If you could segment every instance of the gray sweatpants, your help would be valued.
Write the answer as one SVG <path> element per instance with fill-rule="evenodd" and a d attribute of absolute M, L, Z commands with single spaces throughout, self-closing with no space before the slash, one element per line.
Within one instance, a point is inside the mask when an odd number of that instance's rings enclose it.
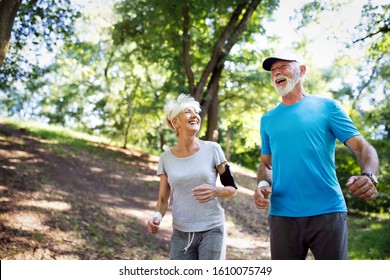
<path fill-rule="evenodd" d="M 218 260 L 224 258 L 225 254 L 226 246 L 225 241 L 226 237 L 225 232 L 224 225 L 222 225 L 206 231 L 198 232 L 184 232 L 174 229 L 171 239 L 170 258 L 172 260 Z"/>
<path fill-rule="evenodd" d="M 343 260 L 348 259 L 348 240 L 347 217 L 347 213 L 341 213 L 331 213 L 322 215 L 307 217 L 297 218 L 274 216 L 269 215 L 268 220 L 270 230 L 271 252 L 271 258 L 274 260 L 303 260 L 306 258 L 309 248 L 317 260 Z"/>

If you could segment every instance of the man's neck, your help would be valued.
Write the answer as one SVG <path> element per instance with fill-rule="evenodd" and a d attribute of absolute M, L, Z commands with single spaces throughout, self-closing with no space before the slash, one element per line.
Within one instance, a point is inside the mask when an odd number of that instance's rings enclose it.
<path fill-rule="evenodd" d="M 307 94 L 304 89 L 301 83 L 298 83 L 291 92 L 286 95 L 282 97 L 282 101 L 283 105 L 287 106 L 292 105 L 298 102 L 304 98 Z"/>

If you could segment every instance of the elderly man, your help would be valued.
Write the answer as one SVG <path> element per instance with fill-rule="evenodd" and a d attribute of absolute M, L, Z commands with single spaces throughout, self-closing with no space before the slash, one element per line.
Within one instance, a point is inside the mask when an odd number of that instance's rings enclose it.
<path fill-rule="evenodd" d="M 271 79 L 277 93 L 281 96 L 282 102 L 261 117 L 261 137 L 262 145 L 260 162 L 257 175 L 258 187 L 254 196 L 256 207 L 260 209 L 270 207 L 268 221 L 270 229 L 271 259 L 305 259 L 309 248 L 316 259 L 348 259 L 347 220 L 347 207 L 336 175 L 334 155 L 337 138 L 356 155 L 362 173 L 348 179 L 346 183 L 350 193 L 367 201 L 375 198 L 377 194 L 376 186 L 378 182 L 375 175 L 378 171 L 378 157 L 375 149 L 365 140 L 349 117 L 335 101 L 306 93 L 303 85 L 306 69 L 301 56 L 291 51 L 283 51 L 273 56 L 266 58 L 263 63 L 263 68 L 271 73 Z"/>

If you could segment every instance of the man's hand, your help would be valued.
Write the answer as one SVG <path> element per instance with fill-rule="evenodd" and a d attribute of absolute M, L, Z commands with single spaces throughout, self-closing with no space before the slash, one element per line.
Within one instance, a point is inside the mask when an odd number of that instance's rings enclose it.
<path fill-rule="evenodd" d="M 256 208 L 260 209 L 264 209 L 270 206 L 270 200 L 268 197 L 272 192 L 272 187 L 264 186 L 265 187 L 261 187 L 257 188 L 254 194 L 254 199 L 256 207 Z"/>
<path fill-rule="evenodd" d="M 373 200 L 376 196 L 377 196 L 378 192 L 375 186 L 370 179 L 366 176 L 351 176 L 346 183 L 346 185 L 349 189 L 349 192 L 354 195 L 358 197 L 367 201 Z"/>

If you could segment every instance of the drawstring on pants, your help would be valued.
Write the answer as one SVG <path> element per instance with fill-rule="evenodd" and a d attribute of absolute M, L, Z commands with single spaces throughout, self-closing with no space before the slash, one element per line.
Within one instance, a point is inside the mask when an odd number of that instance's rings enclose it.
<path fill-rule="evenodd" d="M 187 253 L 188 248 L 190 247 L 193 241 L 195 236 L 195 232 L 189 232 L 188 235 L 188 241 L 187 246 L 182 250 L 184 250 L 184 254 Z M 192 233 L 192 237 L 191 235 Z"/>

